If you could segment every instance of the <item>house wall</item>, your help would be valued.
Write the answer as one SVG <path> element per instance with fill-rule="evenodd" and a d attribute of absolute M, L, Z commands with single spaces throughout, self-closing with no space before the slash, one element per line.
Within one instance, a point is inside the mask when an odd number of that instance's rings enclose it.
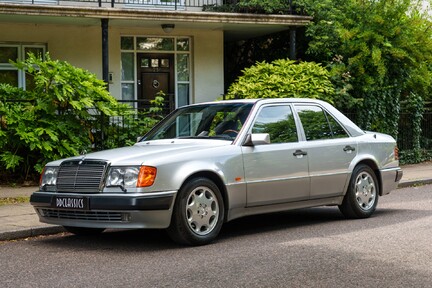
<path fill-rule="evenodd" d="M 152 29 L 140 27 L 117 27 L 109 26 L 109 71 L 113 73 L 113 82 L 110 86 L 110 92 L 116 98 L 121 99 L 120 70 L 120 37 L 124 35 L 131 36 L 145 36 L 149 35 L 160 36 L 189 36 L 192 40 L 192 55 L 191 59 L 192 77 L 191 102 L 193 103 L 216 100 L 223 92 L 223 31 L 216 31 L 189 29 L 175 29 L 171 34 L 165 34 L 159 29 Z M 46 24 L 15 24 L 0 23 L 0 42 L 29 43 L 46 43 L 52 59 L 58 59 L 67 61 L 73 65 L 90 71 L 102 79 L 102 38 L 100 25 L 90 26 L 81 26 Z"/>
<path fill-rule="evenodd" d="M 195 35 L 194 42 L 194 51 L 195 67 L 193 84 L 195 85 L 195 99 L 191 99 L 195 102 L 212 101 L 222 96 L 224 92 L 224 69 L 223 62 L 224 64 L 223 49 L 223 34 L 219 31 L 203 31 Z M 210 55 L 214 55 L 214 57 L 209 57 Z"/>
<path fill-rule="evenodd" d="M 0 42 L 33 43 L 41 43 L 46 44 L 52 59 L 58 59 L 66 61 L 76 66 L 90 71 L 100 76 L 102 72 L 101 61 L 101 35 L 100 28 L 95 26 L 84 26 L 78 27 L 59 25 L 23 24 L 8 24 L 0 23 Z"/>

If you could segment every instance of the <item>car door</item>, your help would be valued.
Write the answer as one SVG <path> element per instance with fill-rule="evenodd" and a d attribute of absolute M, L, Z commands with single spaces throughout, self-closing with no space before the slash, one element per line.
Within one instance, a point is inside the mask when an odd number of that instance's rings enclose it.
<path fill-rule="evenodd" d="M 283 105 L 277 105 L 265 106 L 259 111 L 250 131 L 252 133 L 268 133 L 270 137 L 270 144 L 247 146 L 242 147 L 245 174 L 245 179 L 247 187 L 247 207 L 280 203 L 309 199 L 309 193 L 308 156 L 302 150 L 302 145 L 299 141 L 298 128 L 294 117 L 292 105 L 286 104 Z"/>
<path fill-rule="evenodd" d="M 349 167 L 357 153 L 357 143 L 354 137 L 350 137 L 341 124 L 330 114 L 321 107 L 317 105 L 307 105 L 303 104 L 294 106 L 301 121 L 306 140 L 304 147 L 308 154 L 309 168 L 309 173 L 311 184 L 310 199 L 330 197 L 341 195 L 343 194 L 346 182 L 351 173 Z"/>

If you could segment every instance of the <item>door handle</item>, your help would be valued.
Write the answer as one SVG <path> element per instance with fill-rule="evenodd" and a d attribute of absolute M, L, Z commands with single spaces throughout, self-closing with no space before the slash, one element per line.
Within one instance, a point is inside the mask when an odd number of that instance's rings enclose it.
<path fill-rule="evenodd" d="M 350 153 L 354 151 L 355 151 L 355 147 L 353 147 L 349 145 L 348 145 L 344 147 L 343 150 L 344 151 Z"/>
<path fill-rule="evenodd" d="M 295 156 L 306 156 L 307 154 L 307 152 L 301 150 L 297 150 L 292 154 Z"/>

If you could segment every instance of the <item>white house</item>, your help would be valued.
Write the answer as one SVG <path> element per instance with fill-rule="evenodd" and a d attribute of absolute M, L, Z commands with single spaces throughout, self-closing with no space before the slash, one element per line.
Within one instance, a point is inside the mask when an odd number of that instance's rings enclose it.
<path fill-rule="evenodd" d="M 26 76 L 9 64 L 9 59 L 23 59 L 30 50 L 37 53 L 49 52 L 52 59 L 64 60 L 74 65 L 88 70 L 108 82 L 111 94 L 119 100 L 139 100 L 145 102 L 153 98 L 155 93 L 161 90 L 170 95 L 172 107 L 178 107 L 186 104 L 213 100 L 221 96 L 224 91 L 224 42 L 250 38 L 305 25 L 310 21 L 309 17 L 293 15 L 272 15 L 202 12 L 203 5 L 221 5 L 223 0 L 72 0 L 68 1 L 48 0 L 0 0 L 0 82 L 8 83 L 26 88 Z"/>

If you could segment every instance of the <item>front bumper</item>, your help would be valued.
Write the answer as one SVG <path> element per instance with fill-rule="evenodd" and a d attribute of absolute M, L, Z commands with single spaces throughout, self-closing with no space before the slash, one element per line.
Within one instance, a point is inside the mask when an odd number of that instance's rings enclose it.
<path fill-rule="evenodd" d="M 30 201 L 37 213 L 41 222 L 65 226 L 97 228 L 167 228 L 170 223 L 172 212 L 172 207 L 175 199 L 176 191 L 168 191 L 170 192 L 151 193 L 144 195 L 142 193 L 126 194 L 105 194 L 101 193 L 93 194 L 62 193 L 36 192 L 31 195 Z M 76 200 L 85 201 L 86 205 L 79 208 L 70 208 L 58 207 L 58 199 Z"/>
<path fill-rule="evenodd" d="M 391 191 L 397 189 L 399 182 L 403 176 L 403 172 L 401 168 L 397 167 L 397 168 L 380 169 L 382 183 L 381 196 L 389 194 Z"/>

